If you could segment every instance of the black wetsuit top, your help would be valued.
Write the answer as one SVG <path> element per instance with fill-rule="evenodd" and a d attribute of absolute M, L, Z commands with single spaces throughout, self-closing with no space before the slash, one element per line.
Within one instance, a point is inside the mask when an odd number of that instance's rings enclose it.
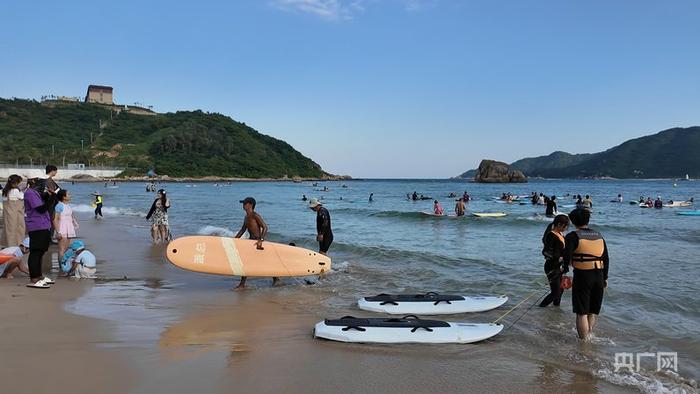
<path fill-rule="evenodd" d="M 554 211 L 555 213 L 557 210 L 557 205 L 555 200 L 548 199 L 546 209 L 546 215 L 554 215 Z"/>
<path fill-rule="evenodd" d="M 546 274 L 552 271 L 561 267 L 560 258 L 564 256 L 565 248 L 560 239 L 550 231 L 543 238 L 544 246 L 542 252 L 546 259 L 544 269 Z"/>
<path fill-rule="evenodd" d="M 333 235 L 331 227 L 331 219 L 329 211 L 324 207 L 320 207 L 317 213 L 317 234 L 321 234 L 325 237 L 332 236 Z"/>

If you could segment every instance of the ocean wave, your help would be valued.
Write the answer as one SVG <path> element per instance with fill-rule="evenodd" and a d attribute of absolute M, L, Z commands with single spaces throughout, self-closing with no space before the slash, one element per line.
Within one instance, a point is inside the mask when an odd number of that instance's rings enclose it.
<path fill-rule="evenodd" d="M 665 373 L 655 373 L 643 371 L 639 372 L 630 372 L 626 370 L 623 372 L 615 372 L 607 367 L 594 372 L 594 375 L 611 383 L 622 386 L 633 387 L 643 392 L 650 393 L 693 393 L 697 392 L 697 382 L 686 379 L 677 374 L 671 372 Z"/>
<path fill-rule="evenodd" d="M 386 211 L 372 212 L 369 216 L 375 217 L 398 218 L 418 219 L 423 218 L 429 218 L 420 212 L 414 211 L 398 211 L 392 210 L 390 211 Z"/>
<path fill-rule="evenodd" d="M 223 236 L 228 237 L 232 237 L 237 233 L 232 230 L 228 228 L 208 225 L 200 228 L 196 233 L 200 235 Z"/>
<path fill-rule="evenodd" d="M 104 207 L 103 205 L 102 213 L 107 216 L 124 216 L 145 217 L 146 213 L 133 210 L 129 208 L 116 207 L 110 206 Z M 94 213 L 95 208 L 90 205 L 84 204 L 79 204 L 75 205 L 71 205 L 74 212 L 85 213 Z"/>

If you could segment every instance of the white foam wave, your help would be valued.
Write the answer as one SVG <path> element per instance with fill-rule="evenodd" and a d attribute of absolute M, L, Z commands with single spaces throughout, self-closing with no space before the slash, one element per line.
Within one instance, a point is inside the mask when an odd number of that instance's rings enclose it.
<path fill-rule="evenodd" d="M 338 263 L 333 263 L 331 272 L 332 271 L 345 272 L 348 272 L 348 270 L 350 266 L 350 262 L 346 260 L 347 261 L 342 261 Z"/>
<path fill-rule="evenodd" d="M 692 393 L 697 392 L 697 385 L 692 381 L 686 381 L 678 375 L 672 376 L 668 376 L 671 381 L 660 380 L 652 376 L 647 376 L 643 371 L 642 373 L 625 371 L 623 372 L 614 372 L 609 369 L 605 368 L 594 372 L 596 376 L 617 385 L 624 386 L 633 387 L 643 392 L 650 393 Z"/>
<path fill-rule="evenodd" d="M 102 211 L 103 215 L 108 216 L 133 216 L 144 217 L 147 215 L 143 212 L 135 211 L 129 208 L 116 207 L 110 206 L 104 207 L 103 205 Z M 83 204 L 71 205 L 74 212 L 87 213 L 93 213 L 95 208 L 90 205 Z"/>
<path fill-rule="evenodd" d="M 225 236 L 228 237 L 232 237 L 237 233 L 232 230 L 227 228 L 208 225 L 199 229 L 197 232 L 200 235 Z"/>

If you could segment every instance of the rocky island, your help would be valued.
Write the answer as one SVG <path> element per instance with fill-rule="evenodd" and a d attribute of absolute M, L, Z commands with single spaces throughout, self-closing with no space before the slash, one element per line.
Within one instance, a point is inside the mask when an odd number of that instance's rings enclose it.
<path fill-rule="evenodd" d="M 527 177 L 520 171 L 511 169 L 507 163 L 486 159 L 481 161 L 474 177 L 474 182 L 487 183 L 523 183 L 527 182 Z"/>

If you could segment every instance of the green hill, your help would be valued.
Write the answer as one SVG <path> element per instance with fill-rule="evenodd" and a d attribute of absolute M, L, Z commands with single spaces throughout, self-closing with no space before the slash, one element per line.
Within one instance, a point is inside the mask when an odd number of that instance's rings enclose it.
<path fill-rule="evenodd" d="M 630 140 L 603 152 L 587 155 L 578 155 L 574 156 L 573 162 L 567 165 L 534 168 L 527 172 L 529 176 L 539 176 L 553 178 L 598 177 L 606 176 L 617 178 L 679 178 L 688 174 L 694 178 L 700 177 L 700 126 L 686 128 L 675 128 L 662 131 L 656 134 Z"/>
<path fill-rule="evenodd" d="M 512 163 L 511 168 L 523 171 L 529 177 L 566 178 L 610 177 L 623 179 L 630 178 L 680 178 L 688 174 L 694 178 L 700 178 L 700 126 L 685 128 L 674 128 L 662 131 L 656 134 L 630 140 L 605 151 L 591 154 L 572 154 L 558 151 L 546 156 L 522 159 Z"/>
<path fill-rule="evenodd" d="M 560 151 L 556 151 L 549 155 L 532 158 L 525 158 L 512 163 L 511 167 L 522 171 L 526 174 L 536 173 L 540 170 L 545 170 L 563 168 L 578 164 L 590 158 L 591 154 L 572 154 Z"/>
<path fill-rule="evenodd" d="M 0 99 L 0 162 L 25 164 L 50 162 L 58 164 L 79 162 L 100 165 L 129 167 L 128 175 L 143 175 L 151 167 L 159 174 L 177 177 L 198 177 L 209 176 L 254 178 L 307 177 L 323 177 L 328 175 L 320 166 L 285 142 L 260 133 L 244 124 L 220 114 L 191 111 L 151 115 L 138 115 L 115 111 L 110 107 L 96 104 L 59 102 L 40 102 L 16 99 Z"/>

